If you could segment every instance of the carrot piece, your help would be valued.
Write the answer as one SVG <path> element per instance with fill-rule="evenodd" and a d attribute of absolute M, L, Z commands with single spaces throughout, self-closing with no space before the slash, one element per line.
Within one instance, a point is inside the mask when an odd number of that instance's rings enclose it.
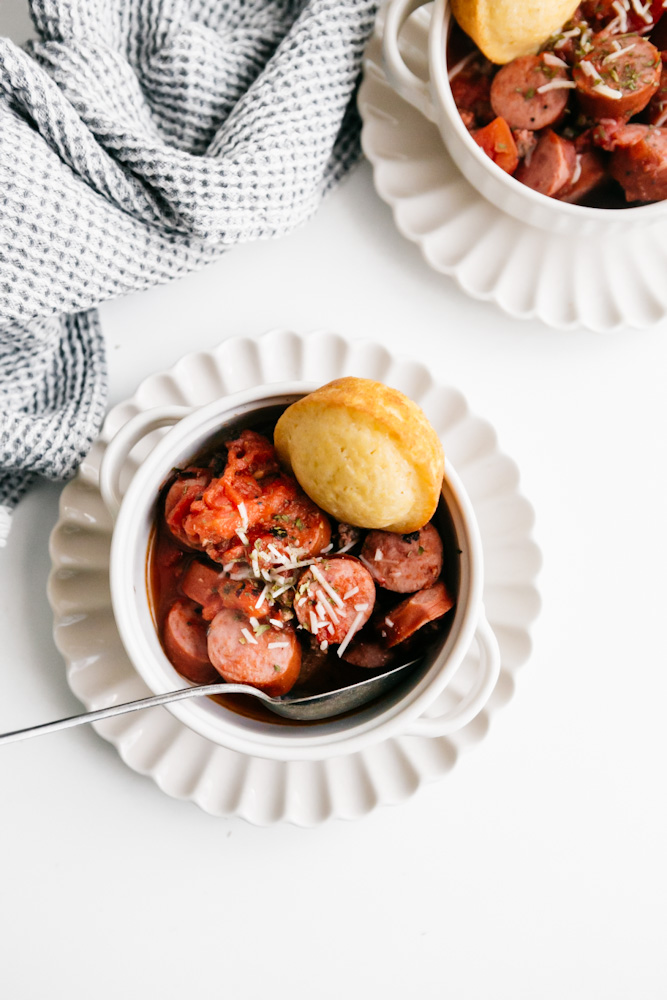
<path fill-rule="evenodd" d="M 471 133 L 474 140 L 495 163 L 508 173 L 513 174 L 519 163 L 518 149 L 510 128 L 504 118 L 498 117 L 484 127 Z"/>

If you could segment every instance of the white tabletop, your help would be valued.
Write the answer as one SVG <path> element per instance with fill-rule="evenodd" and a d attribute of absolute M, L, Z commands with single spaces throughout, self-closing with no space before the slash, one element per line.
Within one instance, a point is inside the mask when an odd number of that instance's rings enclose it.
<path fill-rule="evenodd" d="M 661 998 L 667 995 L 665 932 L 667 809 L 665 791 L 667 672 L 664 631 L 667 596 L 667 479 L 663 438 L 667 420 L 667 327 L 607 335 L 557 332 L 535 322 L 518 322 L 460 292 L 453 282 L 430 271 L 415 248 L 399 235 L 364 162 L 303 229 L 282 240 L 237 248 L 207 270 L 170 285 L 102 305 L 101 317 L 108 348 L 110 406 L 132 393 L 146 375 L 169 366 L 187 351 L 211 348 L 227 337 L 285 326 L 302 332 L 325 327 L 352 338 L 366 336 L 428 363 L 438 378 L 461 389 L 476 413 L 494 423 L 502 449 L 519 463 L 523 492 L 536 508 L 536 537 L 545 558 L 538 584 L 544 607 L 534 629 L 534 651 L 518 676 L 514 698 L 495 718 L 486 739 L 463 755 L 451 772 L 399 806 L 382 808 L 355 822 L 332 821 L 310 831 L 282 824 L 258 829 L 241 820 L 209 817 L 192 804 L 174 800 L 124 765 L 112 747 L 87 728 L 4 747 L 0 752 L 2 794 L 0 912 L 3 996 L 15 1000 L 139 997 L 353 997 L 527 1000 Z M 46 588 L 49 534 L 56 521 L 61 486 L 40 482 L 18 508 L 7 548 L 0 555 L 1 731 L 74 713 L 81 707 L 66 685 L 63 660 L 54 646 Z M 0 13 L 0 31 L 22 40 L 27 30 L 22 1 Z"/>

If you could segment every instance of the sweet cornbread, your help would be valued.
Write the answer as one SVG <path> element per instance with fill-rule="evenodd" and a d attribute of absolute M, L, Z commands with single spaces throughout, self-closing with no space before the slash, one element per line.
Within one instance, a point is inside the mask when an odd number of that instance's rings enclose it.
<path fill-rule="evenodd" d="M 440 440 L 419 406 L 397 390 L 371 380 L 349 377 L 336 380 L 316 390 L 290 406 L 276 423 L 274 439 L 279 460 L 292 471 L 302 488 L 317 505 L 337 519 L 362 528 L 377 528 L 404 533 L 420 529 L 430 520 L 438 504 L 444 471 L 444 455 Z"/>
<path fill-rule="evenodd" d="M 474 40 L 478 47 L 494 64 L 505 64 L 517 57 L 535 53 L 543 42 L 572 16 L 578 5 L 577 0 L 452 0 L 451 5 L 452 12 L 461 28 Z"/>

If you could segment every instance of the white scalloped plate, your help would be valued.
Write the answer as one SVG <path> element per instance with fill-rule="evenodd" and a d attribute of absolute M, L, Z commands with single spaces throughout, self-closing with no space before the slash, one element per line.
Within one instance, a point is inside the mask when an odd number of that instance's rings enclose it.
<path fill-rule="evenodd" d="M 54 614 L 54 639 L 66 662 L 68 685 L 89 710 L 149 694 L 124 652 L 110 605 L 108 573 L 112 523 L 98 492 L 98 473 L 101 457 L 111 436 L 136 412 L 164 403 L 203 404 L 221 395 L 258 384 L 289 380 L 324 382 L 349 374 L 380 380 L 402 390 L 422 406 L 444 442 L 448 454 L 466 486 L 478 516 L 485 554 L 485 601 L 487 617 L 498 638 L 502 660 L 501 678 L 484 712 L 449 739 L 396 738 L 354 755 L 318 762 L 277 762 L 242 755 L 212 744 L 190 730 L 161 707 L 96 724 L 96 730 L 116 747 L 123 760 L 134 770 L 149 776 L 169 795 L 194 801 L 210 814 L 241 817 L 260 826 L 282 821 L 310 827 L 331 818 L 357 818 L 382 804 L 398 803 L 410 797 L 423 782 L 442 776 L 452 768 L 462 748 L 478 742 L 487 732 L 490 716 L 512 697 L 515 670 L 527 660 L 531 647 L 529 627 L 540 606 L 534 582 L 542 557 L 531 537 L 534 511 L 518 490 L 518 472 L 514 463 L 499 452 L 493 427 L 472 415 L 459 391 L 439 385 L 423 365 L 391 355 L 383 346 L 367 341 L 347 342 L 338 335 L 321 332 L 303 336 L 287 331 L 273 331 L 257 339 L 231 338 L 212 352 L 185 355 L 172 369 L 146 378 L 133 397 L 110 411 L 101 435 L 73 481 L 62 490 L 59 520 L 51 536 L 52 569 L 48 594 Z M 458 699 L 472 682 L 477 662 L 471 650 L 444 696 L 431 708 L 436 712 Z"/>
<path fill-rule="evenodd" d="M 538 318 L 554 328 L 586 327 L 603 333 L 627 326 L 647 329 L 667 317 L 667 226 L 657 224 L 647 228 L 633 228 L 620 235 L 578 238 L 556 235 L 518 221 L 497 208 L 468 183 L 447 152 L 437 128 L 393 90 L 383 73 L 381 55 L 382 13 L 364 58 L 364 77 L 357 100 L 363 121 L 362 146 L 372 166 L 377 193 L 391 207 L 397 228 L 410 241 L 417 243 L 430 267 L 455 279 L 463 290 L 474 298 L 493 301 L 512 318 Z M 427 78 L 426 42 L 430 18 L 424 9 L 408 21 L 400 45 L 413 71 Z"/>

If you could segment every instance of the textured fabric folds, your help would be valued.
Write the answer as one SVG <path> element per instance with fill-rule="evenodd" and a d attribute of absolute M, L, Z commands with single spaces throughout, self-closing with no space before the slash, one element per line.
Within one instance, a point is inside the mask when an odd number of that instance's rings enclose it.
<path fill-rule="evenodd" d="M 361 0 L 31 0 L 31 11 L 40 38 L 22 48 L 0 38 L 0 545 L 6 537 L 13 507 L 37 473 L 57 480 L 71 475 L 97 435 L 104 411 L 106 386 L 104 347 L 94 306 L 105 299 L 165 282 L 202 266 L 236 243 L 281 236 L 305 221 L 358 156 L 358 120 L 352 103 L 364 45 L 372 28 L 377 3 Z"/>

